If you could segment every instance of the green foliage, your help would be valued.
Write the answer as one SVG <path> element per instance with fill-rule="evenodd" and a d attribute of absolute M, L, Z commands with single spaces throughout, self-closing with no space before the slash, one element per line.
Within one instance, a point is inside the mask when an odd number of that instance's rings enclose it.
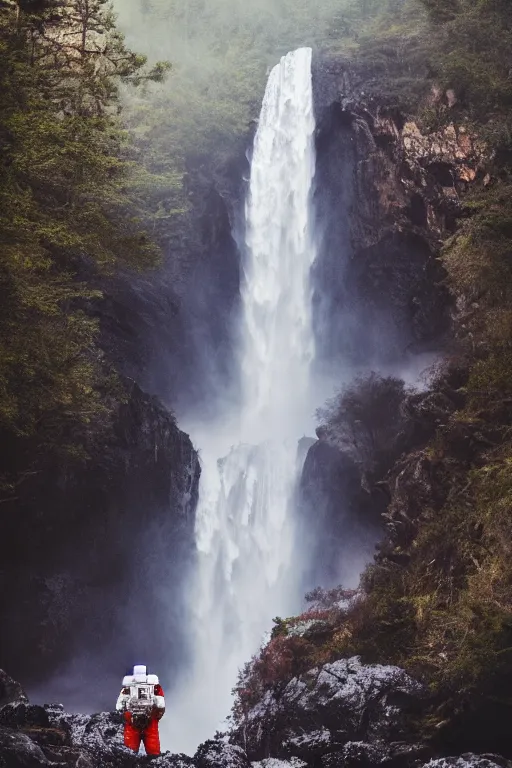
<path fill-rule="evenodd" d="M 129 121 L 136 132 L 144 131 L 160 159 L 169 155 L 184 164 L 187 158 L 219 168 L 240 137 L 247 136 L 250 120 L 257 118 L 268 72 L 288 50 L 305 45 L 322 50 L 324 55 L 353 56 L 365 40 L 395 25 L 394 33 L 390 34 L 387 45 L 393 60 L 401 62 L 405 48 L 415 48 L 406 35 L 422 15 L 416 0 L 323 0 L 315 4 L 305 0 L 260 0 L 252 5 L 235 0 L 190 0 L 186 3 L 165 0 L 143 3 L 138 0 L 119 0 L 116 6 L 122 26 L 133 43 L 155 56 L 165 56 L 172 50 L 173 70 L 166 86 L 148 89 L 145 99 L 128 102 Z"/>
<path fill-rule="evenodd" d="M 459 0 L 420 0 L 427 10 L 430 18 L 436 23 L 441 23 L 453 20 L 456 16 L 460 8 L 459 4 Z"/>
<path fill-rule="evenodd" d="M 485 410 L 490 417 L 499 421 L 507 416 L 500 416 L 504 399 L 511 396 L 512 366 L 512 269 L 510 257 L 512 250 L 512 225 L 511 184 L 507 174 L 488 187 L 475 190 L 466 200 L 468 217 L 463 221 L 456 235 L 446 244 L 442 256 L 452 291 L 461 299 L 461 310 L 457 325 L 459 339 L 474 359 L 467 388 L 468 400 L 466 411 L 471 415 Z"/>
<path fill-rule="evenodd" d="M 142 136 L 142 157 L 173 158 L 175 172 L 184 173 L 187 162 L 216 169 L 222 166 L 239 138 L 248 135 L 250 120 L 257 117 L 268 71 L 287 50 L 309 44 L 326 58 L 344 59 L 363 77 L 366 97 L 376 96 L 387 104 L 413 115 L 433 83 L 455 90 L 458 99 L 457 114 L 462 111 L 488 126 L 494 142 L 509 144 L 511 132 L 506 110 L 510 102 L 511 35 L 510 10 L 502 0 L 444 0 L 322 0 L 314 5 L 306 0 L 261 0 L 249 5 L 238 0 L 189 0 L 185 3 L 165 0 L 120 0 L 116 5 L 121 25 L 133 41 L 154 58 L 172 53 L 174 66 L 167 85 L 148 89 L 144 98 L 129 101 L 129 123 L 136 136 Z M 177 208 L 186 207 L 183 197 Z"/>
<path fill-rule="evenodd" d="M 383 650 L 387 658 L 401 664 L 430 683 L 432 690 L 453 701 L 487 687 L 490 679 L 497 671 L 511 679 L 512 666 L 502 650 L 510 645 L 512 612 L 510 589 L 512 570 L 508 551 L 512 533 L 508 513 L 511 495 L 510 446 L 505 446 L 490 464 L 469 474 L 469 482 L 464 487 L 455 480 L 446 504 L 439 510 L 424 510 L 418 525 L 418 533 L 410 550 L 410 559 L 407 568 L 375 564 L 366 575 L 368 620 L 371 616 L 373 638 L 369 626 L 361 633 L 370 656 L 382 658 Z M 389 620 L 397 611 L 402 614 L 403 623 L 397 625 Z"/>
<path fill-rule="evenodd" d="M 87 311 L 91 303 L 101 297 L 93 285 L 96 275 L 123 265 L 139 269 L 157 263 L 160 249 L 143 229 L 156 216 L 141 207 L 140 177 L 127 136 L 115 115 L 118 103 L 117 82 L 161 79 L 165 66 L 144 70 L 145 59 L 126 49 L 105 0 L 71 0 L 67 3 L 4 3 L 0 11 L 0 267 L 0 428 L 3 434 L 27 438 L 35 436 L 40 446 L 78 449 L 92 425 L 104 422 L 108 413 L 106 390 L 112 391 L 111 376 L 96 343 L 98 327 Z"/>
<path fill-rule="evenodd" d="M 429 45 L 432 74 L 441 85 L 454 90 L 459 101 L 458 110 L 466 113 L 480 125 L 489 125 L 497 146 L 503 141 L 510 146 L 510 107 L 512 103 L 512 85 L 509 74 L 512 63 L 512 20 L 510 4 L 499 0 L 484 0 L 477 2 L 470 0 L 421 0 L 436 23 L 435 32 L 431 37 Z"/>

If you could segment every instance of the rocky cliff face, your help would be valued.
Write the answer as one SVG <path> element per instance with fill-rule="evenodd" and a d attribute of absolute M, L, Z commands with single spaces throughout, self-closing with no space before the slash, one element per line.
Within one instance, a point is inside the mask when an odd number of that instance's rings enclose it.
<path fill-rule="evenodd" d="M 461 209 L 460 194 L 483 170 L 485 148 L 465 125 L 449 125 L 439 132 L 423 133 L 415 122 L 396 107 L 386 103 L 386 96 L 372 90 L 368 73 L 335 62 L 328 64 L 318 58 L 314 74 L 317 118 L 317 151 L 316 202 L 318 224 L 322 237 L 315 276 L 316 320 L 320 338 L 327 338 L 322 348 L 325 360 L 341 357 L 347 363 L 381 366 L 402 365 L 415 354 L 439 349 L 450 326 L 450 298 L 443 285 L 444 274 L 436 258 L 443 238 L 452 231 Z M 431 94 L 431 101 L 443 96 L 436 91 Z"/>
<path fill-rule="evenodd" d="M 245 156 L 242 149 L 222 172 L 191 165 L 187 180 L 190 208 L 172 234 L 162 267 L 152 273 L 115 275 L 112 279 L 95 278 L 105 298 L 87 308 L 99 321 L 105 359 L 119 371 L 128 394 L 124 403 L 119 392 L 111 425 L 88 446 L 90 458 L 87 462 L 68 456 L 56 458 L 34 456 L 29 444 L 9 460 L 17 487 L 15 497 L 1 503 L 0 534 L 7 545 L 0 566 L 0 615 L 2 625 L 10 629 L 0 636 L 0 661 L 33 688 L 56 672 L 53 691 L 71 705 L 101 708 L 109 704 L 93 685 L 66 688 L 65 678 L 87 680 L 98 658 L 105 673 L 111 665 L 115 689 L 119 672 L 139 657 L 172 675 L 174 667 L 186 662 L 184 584 L 195 555 L 194 519 L 200 469 L 197 456 L 188 436 L 181 432 L 169 408 L 213 408 L 217 391 L 228 387 L 233 321 L 238 295 L 238 252 L 233 235 Z"/>
<path fill-rule="evenodd" d="M 320 248 L 313 275 L 315 324 L 317 336 L 318 365 L 341 383 L 356 369 L 373 369 L 401 376 L 411 370 L 417 373 L 433 360 L 433 354 L 446 350 L 451 331 L 453 302 L 445 285 L 445 275 L 438 256 L 443 240 L 453 232 L 462 209 L 461 196 L 473 180 L 484 177 L 486 147 L 463 125 L 450 124 L 438 132 L 423 132 L 412 118 L 389 101 L 371 82 L 371 73 L 353 65 L 316 59 L 314 70 L 315 107 L 317 115 L 317 159 L 315 205 Z M 300 492 L 303 520 L 309 521 L 309 532 L 320 542 L 316 568 L 310 575 L 320 583 L 333 584 L 336 579 L 348 584 L 361 569 L 352 561 L 355 550 L 368 558 L 380 534 L 374 523 L 386 508 L 388 499 L 380 490 L 365 488 L 356 468 L 335 447 L 318 443 L 311 448 L 304 467 Z M 427 99 L 432 103 L 448 97 L 434 89 Z"/>
<path fill-rule="evenodd" d="M 0 635 L 0 657 L 32 687 L 57 669 L 56 690 L 77 702 L 90 701 L 89 707 L 105 706 L 101 692 L 84 682 L 65 692 L 65 675 L 70 674 L 72 681 L 94 679 L 95 660 L 101 656 L 103 673 L 108 673 L 110 659 L 115 689 L 120 667 L 129 666 L 135 657 L 151 659 L 151 663 L 169 666 L 168 646 L 172 642 L 174 664 L 178 664 L 185 654 L 184 646 L 181 586 L 194 554 L 193 527 L 199 475 L 198 457 L 187 435 L 180 431 L 173 418 L 157 400 L 144 394 L 135 383 L 127 382 L 128 400 L 118 406 L 111 429 L 91 447 L 91 458 L 86 464 L 68 457 L 58 460 L 42 457 L 29 476 L 20 478 L 16 499 L 2 504 L 1 533 L 4 549 L 0 565 L 0 613 L 4 630 Z M 71 658 L 75 666 L 71 674 L 66 666 Z"/>
<path fill-rule="evenodd" d="M 191 409 L 207 412 L 214 410 L 217 396 L 224 396 L 231 383 L 231 368 L 239 295 L 239 251 L 236 239 L 242 202 L 242 177 L 248 167 L 243 147 L 234 147 L 232 157 L 223 170 L 191 166 L 186 181 L 189 209 L 176 224 L 162 264 L 158 270 L 142 275 L 131 274 L 118 277 L 102 287 L 107 293 L 97 311 L 102 329 L 103 345 L 110 360 L 125 374 L 135 379 L 143 389 L 182 412 Z"/>
<path fill-rule="evenodd" d="M 350 763 L 350 753 L 354 751 L 366 756 L 370 763 L 390 758 L 392 750 L 401 751 L 397 742 L 402 741 L 402 750 L 408 733 L 407 717 L 421 706 L 422 687 L 398 668 L 362 665 L 357 658 L 341 660 L 315 668 L 293 679 L 282 688 L 276 687 L 268 691 L 260 702 L 248 712 L 241 727 L 234 735 L 234 740 L 245 748 L 250 758 L 256 760 L 272 757 L 288 759 L 296 757 L 307 762 L 316 760 L 319 765 L 331 766 L 335 757 L 339 764 Z"/>

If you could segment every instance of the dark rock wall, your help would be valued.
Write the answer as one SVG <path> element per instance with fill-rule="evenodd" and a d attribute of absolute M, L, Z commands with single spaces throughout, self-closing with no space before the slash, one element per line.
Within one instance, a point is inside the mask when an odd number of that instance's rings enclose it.
<path fill-rule="evenodd" d="M 188 437 L 179 430 L 172 416 L 154 399 L 144 394 L 135 383 L 130 384 L 127 402 L 119 406 L 111 433 L 95 446 L 93 456 L 87 464 L 64 458 L 58 462 L 42 459 L 33 474 L 20 483 L 17 500 L 2 505 L 1 532 L 3 551 L 0 566 L 0 614 L 3 622 L 0 637 L 0 660 L 32 688 L 53 673 L 61 675 L 61 691 L 65 690 L 69 662 L 74 661 L 73 682 L 64 698 L 89 707 L 108 706 L 126 668 L 139 660 L 159 669 L 160 674 L 171 673 L 170 662 L 178 665 L 185 655 L 182 583 L 194 554 L 193 525 L 199 475 L 198 457 Z M 99 662 L 103 685 L 93 684 Z"/>
<path fill-rule="evenodd" d="M 355 201 L 355 171 L 357 164 L 357 152 L 350 120 L 345 117 L 337 105 L 323 110 L 318 118 L 316 143 L 317 157 L 314 198 L 314 206 L 316 217 L 316 229 L 319 240 L 319 252 L 313 271 L 314 294 L 313 299 L 315 331 L 320 362 L 331 364 L 337 360 L 353 356 L 353 350 L 358 349 L 356 340 L 357 320 L 350 315 L 350 297 L 346 284 L 346 271 L 352 257 L 351 228 L 350 217 Z"/>
<path fill-rule="evenodd" d="M 236 153 L 222 173 L 198 166 L 189 168 L 187 187 L 190 208 L 170 237 L 168 251 L 159 270 L 141 274 L 123 274 L 97 282 L 105 298 L 88 309 L 100 322 L 102 347 L 107 361 L 120 372 L 128 392 L 128 402 L 116 404 L 112 429 L 89 446 L 90 461 L 38 458 L 25 443 L 17 456 L 3 457 L 19 483 L 15 498 L 1 504 L 0 535 L 6 546 L 0 565 L 0 623 L 8 630 L 0 632 L 0 664 L 10 668 L 35 692 L 40 684 L 70 706 L 108 708 L 126 666 L 142 661 L 172 679 L 173 669 L 187 661 L 184 584 L 195 556 L 194 520 L 200 470 L 196 452 L 168 409 L 203 413 L 214 407 L 217 393 L 225 397 L 231 381 L 232 334 L 238 299 L 239 255 L 233 234 L 241 204 L 240 183 L 247 160 L 243 151 Z M 99 687 L 91 682 L 99 664 L 104 683 Z"/>
<path fill-rule="evenodd" d="M 442 286 L 443 273 L 436 258 L 446 221 L 440 221 L 449 200 L 430 163 L 416 151 L 406 152 L 406 117 L 378 103 L 369 104 L 354 72 L 330 68 L 318 59 L 314 69 L 317 122 L 317 165 L 314 203 L 320 240 L 318 257 L 313 277 L 316 325 L 320 362 L 336 369 L 336 365 L 378 367 L 402 364 L 415 354 L 439 349 L 449 328 L 450 299 Z M 451 160 L 455 162 L 455 142 Z"/>
<path fill-rule="evenodd" d="M 225 398 L 228 390 L 236 396 L 236 383 L 233 379 L 233 349 L 239 305 L 240 255 L 236 235 L 239 230 L 242 210 L 242 176 L 249 167 L 244 152 L 234 147 L 233 157 L 222 172 L 200 167 L 192 167 L 187 178 L 189 209 L 177 226 L 177 232 L 170 243 L 162 265 L 155 271 L 141 275 L 129 274 L 110 282 L 106 287 L 106 299 L 98 308 L 105 350 L 118 369 L 138 382 L 145 391 L 154 394 L 181 414 L 191 410 L 208 415 L 214 411 L 219 398 Z"/>

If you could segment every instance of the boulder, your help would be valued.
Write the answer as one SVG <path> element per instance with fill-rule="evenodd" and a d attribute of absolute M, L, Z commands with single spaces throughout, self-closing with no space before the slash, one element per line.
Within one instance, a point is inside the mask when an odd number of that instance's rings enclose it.
<path fill-rule="evenodd" d="M 403 740 L 407 730 L 408 717 L 420 708 L 424 693 L 422 686 L 396 666 L 363 665 L 358 657 L 336 661 L 311 670 L 293 679 L 280 691 L 272 690 L 249 712 L 245 723 L 233 734 L 232 741 L 245 747 L 250 760 L 261 760 L 269 757 L 284 758 L 296 757 L 305 760 L 349 749 L 348 742 L 363 742 L 369 746 Z"/>
<path fill-rule="evenodd" d="M 48 715 L 44 707 L 36 705 L 31 705 L 27 702 L 22 700 L 9 703 L 0 709 L 0 726 L 4 727 L 15 728 L 35 726 L 36 727 L 49 727 L 49 720 Z"/>
<path fill-rule="evenodd" d="M 122 722 L 118 713 L 100 713 L 91 715 L 66 713 L 60 705 L 50 705 L 45 708 L 49 718 L 49 724 L 53 727 L 68 733 L 70 744 L 74 746 L 86 747 L 94 751 L 100 751 L 105 754 L 114 754 L 118 749 L 131 754 L 124 746 Z"/>
<path fill-rule="evenodd" d="M 323 756 L 321 762 L 323 768 L 369 768 L 380 764 L 389 760 L 390 754 L 390 750 L 388 746 L 382 743 L 374 744 L 370 744 L 363 742 L 350 741 L 346 743 L 340 752 L 332 753 Z"/>
<path fill-rule="evenodd" d="M 247 755 L 241 747 L 236 745 L 227 743 L 219 738 L 214 740 L 208 740 L 199 747 L 192 761 L 197 768 L 250 768 L 250 764 Z"/>
<path fill-rule="evenodd" d="M 473 753 L 466 753 L 457 757 L 444 757 L 431 760 L 421 768 L 511 768 L 512 764 L 511 761 L 506 759 L 499 755 L 489 754 L 478 755 Z"/>
<path fill-rule="evenodd" d="M 174 754 L 167 752 L 155 758 L 149 758 L 148 768 L 193 768 L 194 764 L 192 758 L 184 754 Z M 141 762 L 140 765 L 146 764 Z"/>
<path fill-rule="evenodd" d="M 36 744 L 26 735 L 17 731 L 0 727 L 0 768 L 41 768 L 52 765 L 46 757 L 40 747 Z"/>
<path fill-rule="evenodd" d="M 285 760 L 274 758 L 267 758 L 261 761 L 251 763 L 252 768 L 306 768 L 307 763 L 293 756 L 290 760 Z"/>

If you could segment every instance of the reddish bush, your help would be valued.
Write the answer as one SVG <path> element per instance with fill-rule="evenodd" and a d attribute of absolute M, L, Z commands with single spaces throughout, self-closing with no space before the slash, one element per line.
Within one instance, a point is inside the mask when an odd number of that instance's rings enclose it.
<path fill-rule="evenodd" d="M 286 637 L 281 635 L 271 639 L 255 662 L 253 672 L 258 675 L 264 688 L 270 688 L 290 679 L 301 671 L 301 662 L 308 654 L 309 644 L 304 638 L 297 636 Z"/>
<path fill-rule="evenodd" d="M 331 610 L 329 609 L 320 610 L 312 608 L 297 616 L 292 618 L 288 620 L 289 626 L 294 626 L 303 622 L 315 621 L 328 621 L 331 617 Z"/>
<path fill-rule="evenodd" d="M 259 702 L 266 691 L 285 685 L 294 677 L 313 667 L 333 661 L 351 651 L 352 617 L 357 622 L 364 600 L 359 592 L 340 587 L 332 590 L 315 590 L 307 596 L 308 601 L 317 603 L 300 615 L 286 619 L 276 618 L 270 642 L 244 668 L 240 673 L 237 685 L 233 691 L 235 698 L 233 713 L 235 722 L 241 722 L 251 708 Z M 302 634 L 292 632 L 295 628 L 299 628 L 301 624 L 306 625 Z"/>
<path fill-rule="evenodd" d="M 271 639 L 258 656 L 253 657 L 252 661 L 246 665 L 240 673 L 237 685 L 233 691 L 235 695 L 234 715 L 236 719 L 244 715 L 259 701 L 266 690 L 273 689 L 288 681 L 303 670 L 306 660 L 311 649 L 311 644 L 302 637 L 278 635 Z"/>

